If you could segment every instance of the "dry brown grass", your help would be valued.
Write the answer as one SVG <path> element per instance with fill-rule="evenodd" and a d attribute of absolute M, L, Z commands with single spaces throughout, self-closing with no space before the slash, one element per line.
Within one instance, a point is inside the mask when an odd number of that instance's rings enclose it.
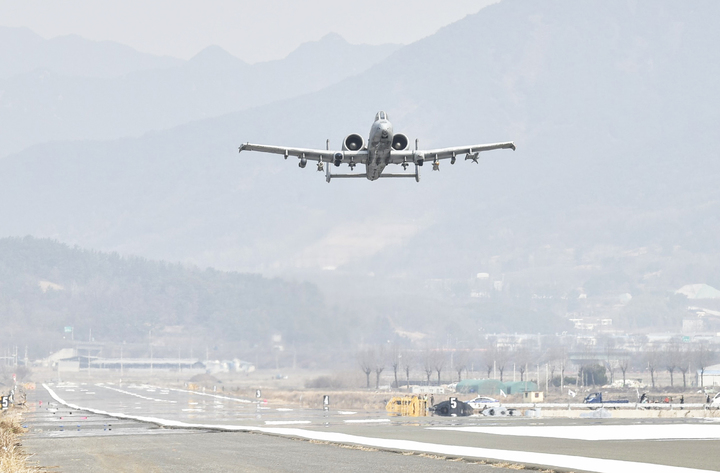
<path fill-rule="evenodd" d="M 22 451 L 19 436 L 26 431 L 20 424 L 20 417 L 21 411 L 18 409 L 11 409 L 0 414 L 0 473 L 35 473 L 42 470 L 34 466 L 28 465 L 28 455 Z"/>

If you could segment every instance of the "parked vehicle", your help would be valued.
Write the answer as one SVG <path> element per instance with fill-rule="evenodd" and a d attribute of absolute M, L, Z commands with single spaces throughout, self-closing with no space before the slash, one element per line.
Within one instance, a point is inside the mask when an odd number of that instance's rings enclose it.
<path fill-rule="evenodd" d="M 589 404 L 612 404 L 629 403 L 629 400 L 625 399 L 626 400 L 603 400 L 602 392 L 590 393 L 586 398 L 585 398 L 583 402 Z"/>
<path fill-rule="evenodd" d="M 461 401 L 452 396 L 449 400 L 441 402 L 431 407 L 429 410 L 434 414 L 442 416 L 468 416 L 473 414 L 473 408 L 466 403 Z"/>
<path fill-rule="evenodd" d="M 717 394 L 716 394 L 711 402 L 710 407 L 715 408 L 720 408 L 720 393 L 719 393 Z"/>
<path fill-rule="evenodd" d="M 468 401 L 464 401 L 468 404 L 474 409 L 482 411 L 487 408 L 494 407 L 499 407 L 501 402 L 496 399 L 490 397 L 484 396 L 480 396 Z"/>

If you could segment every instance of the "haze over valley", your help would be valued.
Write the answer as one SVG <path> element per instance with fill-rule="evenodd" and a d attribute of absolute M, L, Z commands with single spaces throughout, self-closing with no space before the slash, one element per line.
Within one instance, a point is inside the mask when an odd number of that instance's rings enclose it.
<path fill-rule="evenodd" d="M 538 2 L 503 0 L 409 45 L 351 45 L 337 33 L 302 45 L 285 59 L 249 65 L 212 44 L 189 61 L 141 53 L 119 44 L 91 42 L 78 37 L 43 41 L 28 30 L 0 28 L 0 224 L 5 272 L 3 297 L 16 303 L 22 298 L 8 289 L 13 273 L 8 262 L 22 240 L 34 249 L 54 245 L 71 262 L 88 250 L 108 258 L 140 258 L 148 267 L 168 265 L 184 275 L 213 274 L 227 282 L 253 278 L 261 286 L 258 307 L 272 303 L 277 291 L 299 297 L 308 290 L 317 301 L 298 310 L 304 320 L 319 320 L 310 344 L 410 342 L 401 332 L 422 333 L 426 344 L 472 343 L 492 332 L 575 332 L 574 318 L 607 318 L 618 332 L 680 332 L 690 304 L 676 290 L 699 282 L 720 288 L 719 208 L 720 91 L 716 83 L 720 70 L 718 21 L 720 4 L 706 0 Z M 386 110 L 395 128 L 425 148 L 514 140 L 518 150 L 482 153 L 479 166 L 466 161 L 421 169 L 421 180 L 333 181 L 328 185 L 312 165 L 300 171 L 295 159 L 236 151 L 241 142 L 324 148 L 326 138 L 335 149 L 350 132 L 366 136 L 376 111 Z M 83 278 L 46 262 L 27 274 L 27 288 L 42 280 L 65 286 Z M 162 289 L 149 287 L 123 296 L 162 301 Z M 223 326 L 246 320 L 227 306 L 219 309 Z M 47 331 L 67 325 L 57 310 L 42 320 Z M 284 321 L 255 334 L 267 339 L 293 318 L 283 311 Z M 90 324 L 110 327 L 110 314 Z M 188 326 L 204 327 L 198 311 Z M 16 320 L 14 335 L 31 330 Z M 5 306 L 6 313 L 34 313 L 30 305 L 18 312 Z M 150 320 L 134 320 L 136 333 Z M 125 286 L 126 280 L 102 283 Z"/>

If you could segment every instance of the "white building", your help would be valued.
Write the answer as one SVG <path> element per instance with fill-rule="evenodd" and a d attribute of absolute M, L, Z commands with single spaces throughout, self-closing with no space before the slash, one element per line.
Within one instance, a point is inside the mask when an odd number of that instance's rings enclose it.
<path fill-rule="evenodd" d="M 702 385 L 706 387 L 711 386 L 720 386 L 720 364 L 705 367 L 703 375 Z M 698 381 L 698 385 L 700 385 L 700 378 L 701 374 L 699 369 L 697 372 Z"/>

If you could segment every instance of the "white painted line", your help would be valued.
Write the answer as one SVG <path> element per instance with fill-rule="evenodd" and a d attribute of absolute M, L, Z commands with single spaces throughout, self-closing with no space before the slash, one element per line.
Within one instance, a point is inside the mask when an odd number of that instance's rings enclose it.
<path fill-rule="evenodd" d="M 357 414 L 357 412 L 349 411 L 338 411 L 338 414 L 345 415 L 352 415 Z"/>
<path fill-rule="evenodd" d="M 698 424 L 651 424 L 617 425 L 565 426 L 519 426 L 497 427 L 431 427 L 427 429 L 435 430 L 457 431 L 509 436 L 542 437 L 595 441 L 616 440 L 667 440 L 690 439 L 720 439 L 720 425 L 714 424 Z"/>
<path fill-rule="evenodd" d="M 284 425 L 303 424 L 311 424 L 311 421 L 265 421 L 266 426 L 267 425 Z"/>
<path fill-rule="evenodd" d="M 391 419 L 352 419 L 350 420 L 344 420 L 345 423 L 389 423 Z"/>
<path fill-rule="evenodd" d="M 533 465 L 538 465 L 601 473 L 613 473 L 629 471 L 661 473 L 707 473 L 711 471 L 691 468 L 627 461 L 554 454 L 504 450 L 437 444 L 405 440 L 398 440 L 366 437 L 330 432 L 305 430 L 296 428 L 281 428 L 204 424 L 197 424 L 158 418 L 128 415 L 123 413 L 112 413 L 95 409 L 86 408 L 67 403 L 63 400 L 47 385 L 42 385 L 56 401 L 74 409 L 83 410 L 97 414 L 151 423 L 168 427 L 209 429 L 224 431 L 233 431 L 260 432 L 292 437 L 346 444 L 352 444 L 394 450 L 429 453 L 464 458 L 479 458 Z"/>
<path fill-rule="evenodd" d="M 215 398 L 228 400 L 236 402 L 245 403 L 253 403 L 253 401 L 225 396 L 189 390 L 173 388 L 168 388 L 173 391 L 189 393 L 199 395 L 213 397 Z"/>
<path fill-rule="evenodd" d="M 160 399 L 152 398 L 119 389 L 106 386 L 101 383 L 96 385 L 96 386 L 115 391 L 124 394 L 136 397 L 147 400 L 158 402 L 177 403 L 177 401 L 171 400 Z"/>

